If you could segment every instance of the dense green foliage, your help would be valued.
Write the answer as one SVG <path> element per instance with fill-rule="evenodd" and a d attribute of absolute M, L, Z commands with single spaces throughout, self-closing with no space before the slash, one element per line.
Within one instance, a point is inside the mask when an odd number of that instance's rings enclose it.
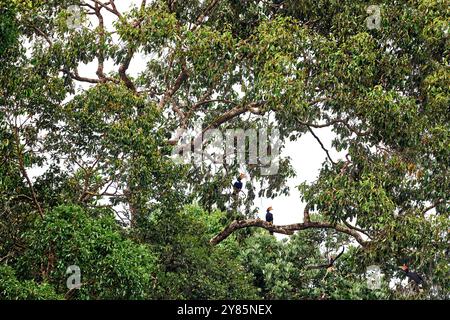
<path fill-rule="evenodd" d="M 59 292 L 64 292 L 67 278 L 66 271 L 68 266 L 75 265 L 81 269 L 83 278 L 81 288 L 77 293 L 80 298 L 90 299 L 139 299 L 156 297 L 151 289 L 156 278 L 157 268 L 157 259 L 147 246 L 136 244 L 123 236 L 111 212 L 98 213 L 94 219 L 80 207 L 57 207 L 35 223 L 28 233 L 23 234 L 24 243 L 27 247 L 26 252 L 18 258 L 17 265 L 18 272 L 23 278 L 47 282 L 52 285 Z"/>
<path fill-rule="evenodd" d="M 123 9 L 118 1 L 76 0 L 0 0 L 0 299 L 450 299 L 449 231 L 450 227 L 450 93 L 448 3 L 442 0 L 363 1 L 359 0 L 251 1 L 224 0 L 142 1 Z M 256 195 L 268 198 L 289 194 L 288 179 L 297 175 L 288 157 L 278 158 L 279 170 L 273 175 L 262 175 L 260 158 L 258 164 L 195 162 L 179 164 L 171 158 L 179 129 L 195 129 L 200 122 L 203 129 L 247 129 L 278 128 L 283 150 L 289 140 L 300 145 L 299 138 L 327 126 L 336 134 L 331 147 L 346 154 L 340 161 L 328 155 L 315 181 L 297 185 L 307 209 L 301 230 L 282 242 L 260 228 L 242 228 L 215 246 L 209 241 L 231 223 L 233 218 L 252 219 L 258 210 L 254 202 Z M 229 186 L 241 170 L 248 175 L 240 205 L 233 205 Z M 420 291 L 410 286 L 398 267 L 405 262 L 426 279 Z M 385 275 L 379 288 L 369 288 L 365 268 L 377 264 Z M 67 288 L 68 267 L 78 266 L 82 275 L 79 289 Z M 368 28 L 368 6 L 376 3 L 380 9 L 380 28 Z M 344 249 L 332 268 L 319 267 Z M 292 214 L 300 215 L 304 208 L 292 208 Z M 79 18 L 71 9 L 78 5 Z M 303 149 L 298 156 L 309 156 Z"/>
<path fill-rule="evenodd" d="M 18 280 L 15 274 L 13 269 L 11 267 L 2 265 L 0 268 L 0 290 L 2 299 L 16 300 L 20 300 L 24 299 L 29 300 L 57 300 L 62 299 L 62 296 L 57 295 L 54 291 L 54 288 L 50 285 L 46 283 L 37 284 L 36 282 L 28 280 L 24 281 Z"/>
<path fill-rule="evenodd" d="M 0 57 L 4 58 L 3 57 L 7 49 L 15 44 L 18 40 L 18 27 L 15 20 L 16 12 L 15 4 L 5 0 L 0 1 Z"/>
<path fill-rule="evenodd" d="M 246 273 L 243 267 L 235 257 L 236 253 L 221 247 L 213 247 L 208 243 L 213 234 L 211 229 L 219 224 L 213 222 L 219 218 L 221 214 L 217 212 L 210 215 L 197 207 L 186 208 L 181 213 L 169 214 L 163 212 L 153 213 L 149 218 L 148 222 L 141 225 L 139 238 L 143 238 L 159 255 L 161 266 L 164 274 L 160 282 L 162 298 L 191 299 L 253 299 L 257 298 L 256 288 L 252 286 L 252 278 L 251 274 Z"/>

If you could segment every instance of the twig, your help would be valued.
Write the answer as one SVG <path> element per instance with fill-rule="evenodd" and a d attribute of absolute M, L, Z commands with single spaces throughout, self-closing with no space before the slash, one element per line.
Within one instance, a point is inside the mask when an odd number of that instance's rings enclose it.
<path fill-rule="evenodd" d="M 307 127 L 309 131 L 318 142 L 323 150 L 324 150 L 328 158 L 331 162 L 331 163 L 335 165 L 337 163 L 335 162 L 334 162 L 329 153 L 328 149 L 326 149 L 320 139 L 314 132 L 311 128 L 312 127 L 308 126 Z"/>

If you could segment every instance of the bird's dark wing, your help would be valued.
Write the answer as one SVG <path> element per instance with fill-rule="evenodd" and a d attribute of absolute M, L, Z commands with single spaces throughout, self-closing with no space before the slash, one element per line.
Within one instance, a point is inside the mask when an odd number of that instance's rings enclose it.
<path fill-rule="evenodd" d="M 414 272 L 409 272 L 406 274 L 408 278 L 412 280 L 418 284 L 421 284 L 423 281 L 423 279 L 418 273 Z"/>

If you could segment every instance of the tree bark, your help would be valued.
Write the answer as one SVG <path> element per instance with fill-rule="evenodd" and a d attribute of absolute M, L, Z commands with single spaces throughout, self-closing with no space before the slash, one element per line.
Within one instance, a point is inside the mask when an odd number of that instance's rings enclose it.
<path fill-rule="evenodd" d="M 291 235 L 296 231 L 304 230 L 313 228 L 320 229 L 333 229 L 339 232 L 347 234 L 353 237 L 358 243 L 364 247 L 368 244 L 358 232 L 342 225 L 323 222 L 306 222 L 287 225 L 280 225 L 282 226 L 273 225 L 261 219 L 250 219 L 246 220 L 235 220 L 228 226 L 210 240 L 211 245 L 216 245 L 225 239 L 237 230 L 250 227 L 256 227 L 263 228 L 269 231 L 282 234 Z"/>

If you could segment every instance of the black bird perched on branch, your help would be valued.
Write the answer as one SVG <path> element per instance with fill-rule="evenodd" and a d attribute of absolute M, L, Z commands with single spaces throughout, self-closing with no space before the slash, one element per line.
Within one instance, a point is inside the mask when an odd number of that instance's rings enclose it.
<path fill-rule="evenodd" d="M 272 226 L 273 222 L 273 214 L 270 212 L 274 209 L 271 206 L 267 208 L 266 213 L 266 217 L 265 215 L 266 222 L 270 223 Z M 273 235 L 273 233 L 274 232 L 270 231 L 270 234 Z"/>
<path fill-rule="evenodd" d="M 240 206 L 241 201 L 239 199 L 239 194 L 242 192 L 244 199 L 246 199 L 246 195 L 242 189 L 243 188 L 243 184 L 242 180 L 247 176 L 243 173 L 240 173 L 240 174 L 237 179 L 238 180 L 233 183 L 233 192 L 231 196 L 234 202 L 232 204 L 234 211 L 237 211 L 239 206 Z M 242 219 L 242 215 L 239 215 L 238 219 Z"/>
<path fill-rule="evenodd" d="M 416 272 L 414 272 L 410 271 L 408 266 L 405 264 L 404 264 L 400 267 L 405 274 L 410 280 L 411 281 L 413 281 L 416 288 L 418 288 L 418 286 L 424 283 L 424 279 Z"/>
<path fill-rule="evenodd" d="M 237 196 L 242 190 L 243 186 L 242 179 L 244 179 L 246 177 L 244 173 L 241 173 L 237 179 L 237 180 L 233 185 L 233 195 Z"/>

